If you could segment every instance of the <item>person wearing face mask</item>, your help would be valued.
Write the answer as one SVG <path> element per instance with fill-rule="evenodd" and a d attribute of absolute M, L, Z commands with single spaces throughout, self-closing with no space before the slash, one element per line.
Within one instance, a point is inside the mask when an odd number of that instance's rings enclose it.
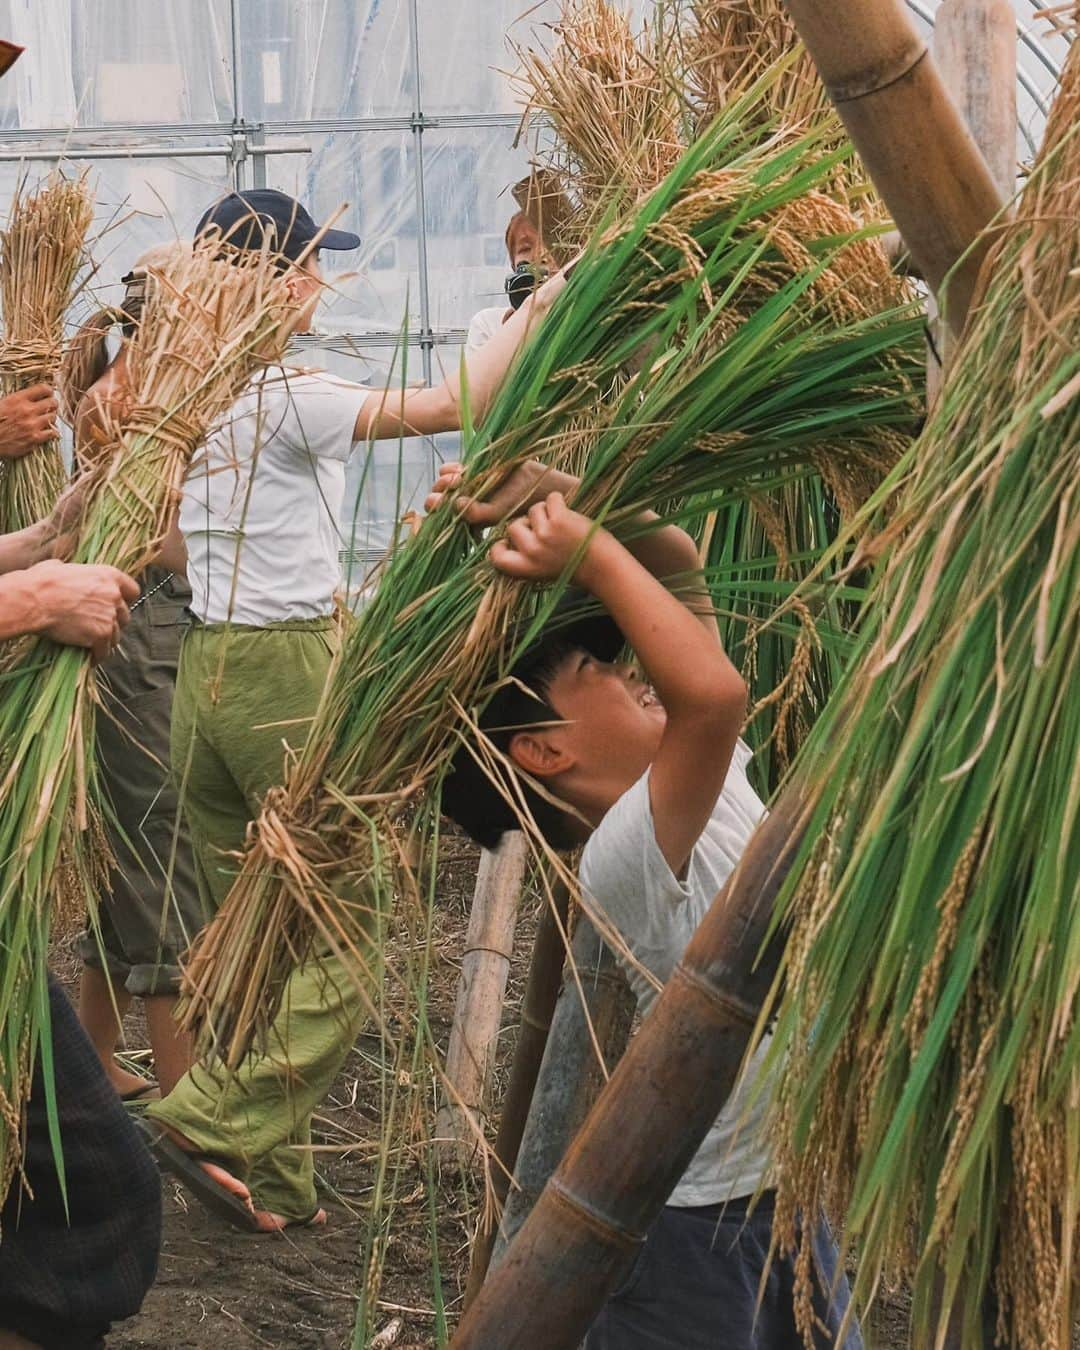
<path fill-rule="evenodd" d="M 483 308 L 475 314 L 470 323 L 465 345 L 466 355 L 478 350 L 487 343 L 512 316 L 521 303 L 531 295 L 541 280 L 556 269 L 536 227 L 525 211 L 520 210 L 510 219 L 505 236 L 507 253 L 512 271 L 506 282 L 507 304 Z"/>

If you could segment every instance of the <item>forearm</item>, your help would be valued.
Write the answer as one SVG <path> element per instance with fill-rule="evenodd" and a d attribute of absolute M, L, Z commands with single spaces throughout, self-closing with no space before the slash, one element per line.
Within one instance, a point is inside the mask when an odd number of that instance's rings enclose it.
<path fill-rule="evenodd" d="M 41 521 L 20 531 L 0 536 L 0 574 L 6 574 L 28 568 L 39 562 L 51 557 L 52 538 Z"/>
<path fill-rule="evenodd" d="M 459 368 L 439 384 L 429 388 L 399 391 L 390 388 L 368 397 L 358 420 L 355 439 L 361 441 L 430 434 L 460 429 L 466 397 L 473 421 L 480 421 L 488 410 L 513 360 L 550 305 L 554 292 L 544 295 L 542 288 L 514 314 L 484 346 L 467 355 L 463 372 Z"/>
<path fill-rule="evenodd" d="M 652 576 L 665 583 L 708 629 L 714 637 L 718 634 L 714 608 L 701 566 L 697 547 L 687 532 L 675 524 L 660 524 L 661 518 L 655 511 L 645 510 L 626 520 L 618 529 L 619 539 L 626 549 Z M 554 491 L 559 492 L 573 505 L 580 479 L 568 473 L 537 464 L 537 477 L 534 489 L 524 507 Z"/>
<path fill-rule="evenodd" d="M 598 531 L 576 573 L 577 581 L 597 597 L 625 635 L 669 714 L 682 709 L 712 709 L 720 699 L 737 699 L 743 682 L 721 646 L 708 600 L 709 622 L 703 622 L 698 607 L 689 605 L 649 571 L 645 564 L 605 531 Z"/>

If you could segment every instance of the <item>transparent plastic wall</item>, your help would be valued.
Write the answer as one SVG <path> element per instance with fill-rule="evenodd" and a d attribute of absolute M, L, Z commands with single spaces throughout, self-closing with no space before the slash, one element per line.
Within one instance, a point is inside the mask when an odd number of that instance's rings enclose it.
<path fill-rule="evenodd" d="M 512 43 L 542 43 L 560 8 L 555 0 L 225 0 L 0 0 L 0 35 L 28 49 L 0 86 L 0 201 L 8 200 L 21 173 L 37 179 L 58 161 L 90 170 L 99 204 L 99 301 L 116 299 L 118 279 L 145 248 L 170 237 L 188 235 L 204 207 L 230 187 L 276 186 L 301 198 L 319 219 L 346 204 L 340 223 L 364 238 L 357 255 L 322 255 L 333 288 L 299 359 L 359 380 L 381 382 L 393 366 L 396 379 L 429 380 L 457 364 L 468 319 L 477 309 L 499 303 L 507 267 L 502 235 L 514 207 L 508 188 L 528 169 L 527 147 L 516 143 L 521 113 L 507 72 L 514 66 Z M 342 529 L 342 550 L 372 558 L 385 547 L 396 519 L 420 497 L 438 456 L 454 449 L 453 437 L 437 446 L 417 441 L 377 447 L 372 460 L 354 464 L 349 516 Z M 1019 158 L 1027 158 L 1038 138 L 1065 44 L 1034 19 L 1037 3 L 1015 0 L 1020 31 Z M 923 26 L 931 25 L 936 0 L 908 0 Z"/>

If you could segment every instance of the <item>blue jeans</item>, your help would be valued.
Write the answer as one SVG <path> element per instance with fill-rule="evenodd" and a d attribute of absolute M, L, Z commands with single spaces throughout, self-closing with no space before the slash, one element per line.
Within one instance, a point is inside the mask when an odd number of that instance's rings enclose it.
<path fill-rule="evenodd" d="M 748 1199 L 698 1208 L 665 1208 L 651 1228 L 628 1278 L 606 1305 L 586 1337 L 585 1350 L 805 1350 L 794 1320 L 794 1262 L 788 1258 L 774 1258 L 758 1305 L 759 1292 L 771 1244 L 774 1196 L 766 1194 L 747 1218 Z M 838 1269 L 837 1249 L 824 1219 L 813 1230 L 814 1309 L 831 1334 L 820 1332 L 816 1343 L 824 1350 L 833 1346 L 850 1298 L 846 1277 Z M 858 1323 L 853 1319 L 842 1343 L 842 1350 L 863 1350 Z"/>

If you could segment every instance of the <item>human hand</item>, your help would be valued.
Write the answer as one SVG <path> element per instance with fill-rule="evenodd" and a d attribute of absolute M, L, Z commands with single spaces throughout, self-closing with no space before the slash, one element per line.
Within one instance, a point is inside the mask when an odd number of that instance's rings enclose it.
<path fill-rule="evenodd" d="M 498 570 L 515 579 L 540 582 L 554 580 L 562 576 L 570 565 L 574 564 L 574 579 L 588 586 L 585 573 L 588 558 L 600 538 L 608 536 L 587 517 L 567 506 L 562 494 L 552 491 L 544 501 L 532 505 L 527 513 L 511 522 L 504 538 L 494 542 L 490 552 L 491 562 Z"/>
<path fill-rule="evenodd" d="M 23 457 L 39 446 L 58 437 L 56 421 L 58 405 L 52 385 L 40 383 L 0 398 L 0 458 L 15 459 Z"/>
<path fill-rule="evenodd" d="M 581 255 L 580 254 L 563 268 L 551 274 L 534 292 L 529 302 L 536 313 L 547 314 L 554 302 L 565 287 L 569 276 Z"/>
<path fill-rule="evenodd" d="M 480 527 L 491 526 L 512 515 L 525 512 L 529 507 L 544 500 L 550 492 L 555 491 L 565 494 L 577 487 L 579 481 L 570 475 L 545 465 L 535 459 L 518 464 L 483 498 L 459 495 L 454 498 L 454 505 L 468 524 Z M 438 477 L 425 501 L 425 510 L 430 513 L 438 508 L 448 495 L 459 487 L 465 472 L 463 464 L 449 460 L 441 466 Z"/>
<path fill-rule="evenodd" d="M 111 566 L 62 563 L 57 561 L 45 561 L 29 569 L 26 576 L 33 582 L 35 599 L 39 614 L 36 629 L 56 642 L 90 649 L 95 663 L 103 660 L 115 646 L 121 631 L 130 619 L 129 604 L 139 596 L 139 583 Z"/>

